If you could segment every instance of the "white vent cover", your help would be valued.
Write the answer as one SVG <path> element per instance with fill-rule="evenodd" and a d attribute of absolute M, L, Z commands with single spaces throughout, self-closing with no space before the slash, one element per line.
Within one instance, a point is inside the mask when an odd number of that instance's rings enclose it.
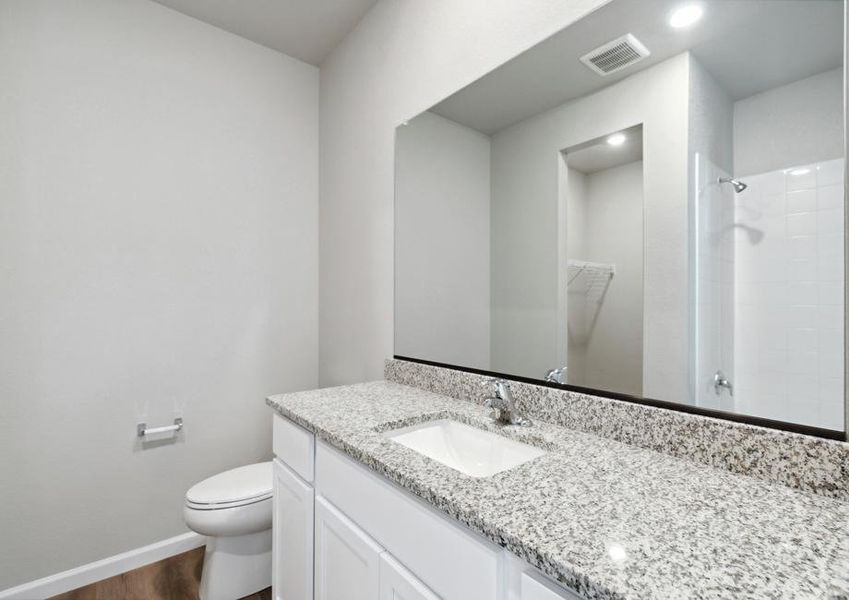
<path fill-rule="evenodd" d="M 600 75 L 605 76 L 623 69 L 649 56 L 650 52 L 636 37 L 629 33 L 603 45 L 591 51 L 580 58 L 583 63 L 592 70 Z"/>

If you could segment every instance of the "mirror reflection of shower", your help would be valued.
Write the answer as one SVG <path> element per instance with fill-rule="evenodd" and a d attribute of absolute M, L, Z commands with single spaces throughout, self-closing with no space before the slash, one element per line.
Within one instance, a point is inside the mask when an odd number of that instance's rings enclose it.
<path fill-rule="evenodd" d="M 747 237 L 748 242 L 752 245 L 756 245 L 761 243 L 765 236 L 765 231 L 743 223 L 735 223 L 732 227 L 743 232 Z"/>
<path fill-rule="evenodd" d="M 725 177 L 721 177 L 717 180 L 720 184 L 725 183 L 729 183 L 733 186 L 735 193 L 739 194 L 746 190 L 748 186 L 747 184 L 743 182 L 736 179 Z"/>
<path fill-rule="evenodd" d="M 806 163 L 791 157 L 792 144 L 786 152 L 774 155 L 734 153 L 746 168 L 736 168 L 729 164 L 718 166 L 702 158 L 699 167 L 705 176 L 697 198 L 698 213 L 695 362 L 697 372 L 695 398 L 698 405 L 835 429 L 841 427 L 843 394 L 843 179 L 844 159 L 839 156 Z M 827 77 L 834 82 L 834 106 L 839 106 L 840 73 Z M 834 145 L 831 155 L 839 153 L 839 135 Z"/>

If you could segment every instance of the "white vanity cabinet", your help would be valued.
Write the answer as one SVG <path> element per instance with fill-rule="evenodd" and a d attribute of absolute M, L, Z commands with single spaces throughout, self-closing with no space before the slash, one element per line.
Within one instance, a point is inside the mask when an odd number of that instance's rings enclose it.
<path fill-rule="evenodd" d="M 315 600 L 376 600 L 379 592 L 380 559 L 383 549 L 369 536 L 322 497 L 317 497 L 315 504 Z"/>
<path fill-rule="evenodd" d="M 384 552 L 380 558 L 379 600 L 439 600 L 439 598 L 411 573 L 389 554 Z"/>
<path fill-rule="evenodd" d="M 278 459 L 275 459 L 273 469 L 274 474 L 273 491 L 273 577 L 273 593 L 275 600 L 313 600 L 313 550 L 314 520 L 314 489 Z"/>
<path fill-rule="evenodd" d="M 578 596 L 551 582 L 515 556 L 441 514 L 438 510 L 342 453 L 315 438 L 310 432 L 276 414 L 274 418 L 274 543 L 273 595 L 276 600 L 515 600 L 581 600 Z"/>
<path fill-rule="evenodd" d="M 323 497 L 317 496 L 315 505 L 315 600 L 439 600 L 439 598 L 374 540 Z"/>

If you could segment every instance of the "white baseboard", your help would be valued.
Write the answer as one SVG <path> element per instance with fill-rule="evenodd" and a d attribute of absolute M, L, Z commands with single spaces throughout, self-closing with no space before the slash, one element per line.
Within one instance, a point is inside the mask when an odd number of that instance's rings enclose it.
<path fill-rule="evenodd" d="M 207 538 L 193 532 L 183 534 L 123 553 L 4 590 L 0 591 L 0 600 L 41 600 L 70 591 L 193 549 L 205 544 Z"/>

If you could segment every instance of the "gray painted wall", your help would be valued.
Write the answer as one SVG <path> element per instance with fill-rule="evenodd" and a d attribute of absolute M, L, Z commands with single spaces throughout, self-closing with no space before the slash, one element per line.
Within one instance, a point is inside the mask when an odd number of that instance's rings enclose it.
<path fill-rule="evenodd" d="M 492 236 L 504 242 L 492 247 L 493 369 L 540 378 L 554 365 L 557 355 L 558 308 L 558 216 L 565 192 L 558 185 L 558 164 L 562 150 L 641 123 L 644 136 L 644 176 L 645 210 L 644 360 L 643 388 L 646 396 L 674 401 L 688 400 L 689 281 L 687 175 L 688 89 L 689 57 L 685 52 L 607 88 L 513 125 L 492 136 Z"/>
<path fill-rule="evenodd" d="M 185 490 L 195 482 L 227 468 L 270 458 L 270 418 L 263 396 L 317 385 L 317 320 L 318 70 L 151 2 L 103 0 L 6 0 L 0 4 L 0 199 L 0 487 L 4 495 L 0 526 L 0 589 L 183 533 L 182 507 Z M 178 443 L 142 449 L 136 442 L 135 423 L 166 424 L 179 414 L 185 418 L 185 434 Z"/>
<path fill-rule="evenodd" d="M 396 145 L 395 260 L 395 354 L 484 369 L 490 368 L 490 137 L 427 111 L 397 130 Z"/>
<path fill-rule="evenodd" d="M 322 386 L 382 378 L 384 359 L 393 353 L 393 176 L 395 127 L 423 111 L 461 87 L 601 5 L 606 0 L 527 0 L 518 11 L 514 0 L 395 0 L 379 2 L 322 64 L 321 73 L 320 328 L 320 369 Z"/>

